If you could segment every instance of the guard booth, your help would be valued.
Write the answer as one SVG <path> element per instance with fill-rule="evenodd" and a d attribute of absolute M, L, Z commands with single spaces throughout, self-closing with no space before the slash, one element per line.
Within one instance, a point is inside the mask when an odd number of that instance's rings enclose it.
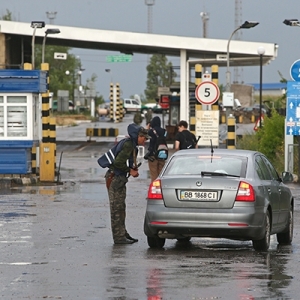
<path fill-rule="evenodd" d="M 41 107 L 40 94 L 46 92 L 48 88 L 47 79 L 47 75 L 45 71 L 35 70 L 22 70 L 14 69 L 12 70 L 0 70 L 0 174 L 29 174 L 33 173 L 32 166 L 32 160 L 31 155 L 34 148 L 39 146 L 39 141 L 41 138 L 41 113 L 40 115 Z"/>
<path fill-rule="evenodd" d="M 180 120 L 180 87 L 179 83 L 174 83 L 174 85 L 170 87 L 170 90 L 172 94 L 173 95 L 169 95 L 169 116 L 168 120 L 169 120 L 168 124 L 166 127 L 166 129 L 168 133 L 168 138 L 171 140 L 175 140 L 175 136 L 177 132 L 177 126 Z M 190 129 L 192 132 L 195 131 L 195 117 L 194 119 L 195 113 L 195 106 L 197 103 L 197 101 L 195 97 L 195 84 L 190 82 L 189 87 L 189 110 L 190 120 L 186 120 L 189 124 Z"/>

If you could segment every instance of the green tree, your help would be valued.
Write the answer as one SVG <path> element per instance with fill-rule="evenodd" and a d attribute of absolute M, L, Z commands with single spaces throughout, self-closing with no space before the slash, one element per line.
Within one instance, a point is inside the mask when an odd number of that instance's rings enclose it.
<path fill-rule="evenodd" d="M 63 46 L 59 46 L 45 45 L 45 53 L 44 62 L 49 64 L 49 82 L 50 92 L 54 92 L 54 97 L 57 97 L 57 90 L 68 90 L 71 99 L 73 94 L 73 90 L 77 85 L 77 72 L 80 68 L 80 60 L 74 55 L 69 53 L 71 48 Z M 35 45 L 35 68 L 40 70 L 42 59 L 42 45 Z M 67 53 L 67 60 L 54 59 L 54 52 Z M 68 71 L 68 75 L 67 76 L 66 71 Z"/>
<path fill-rule="evenodd" d="M 70 53 L 71 48 L 64 46 L 59 46 L 45 45 L 45 51 L 44 62 L 49 64 L 49 82 L 50 92 L 53 92 L 54 98 L 56 98 L 58 90 L 69 90 L 70 99 L 75 100 L 73 96 L 74 90 L 78 88 L 79 82 L 79 76 L 78 71 L 82 68 L 80 59 L 79 59 L 74 55 Z M 42 59 L 42 45 L 35 45 L 35 68 L 40 70 Z M 84 90 L 89 89 L 90 83 L 91 82 L 95 83 L 97 79 L 97 74 L 92 74 L 91 78 L 87 79 L 86 83 L 81 83 Z M 55 52 L 67 54 L 67 60 L 54 59 L 54 54 Z M 99 104 L 103 102 L 103 97 L 98 95 L 95 99 L 95 103 Z"/>
<path fill-rule="evenodd" d="M 158 87 L 169 87 L 174 81 L 176 74 L 173 69 L 172 63 L 168 61 L 167 56 L 160 54 L 156 54 L 151 57 L 149 65 L 147 67 L 147 77 L 145 94 L 147 101 L 151 101 L 157 98 Z"/>
<path fill-rule="evenodd" d="M 1 17 L 0 19 L 3 20 L 8 21 L 12 21 L 12 12 L 10 12 L 7 8 L 6 10 L 6 14 Z"/>

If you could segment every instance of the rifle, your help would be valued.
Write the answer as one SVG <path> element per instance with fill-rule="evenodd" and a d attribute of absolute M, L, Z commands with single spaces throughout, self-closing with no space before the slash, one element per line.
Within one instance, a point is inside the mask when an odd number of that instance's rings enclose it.
<path fill-rule="evenodd" d="M 198 136 L 198 138 L 196 142 L 196 143 L 195 147 L 197 145 L 201 137 L 202 136 Z"/>

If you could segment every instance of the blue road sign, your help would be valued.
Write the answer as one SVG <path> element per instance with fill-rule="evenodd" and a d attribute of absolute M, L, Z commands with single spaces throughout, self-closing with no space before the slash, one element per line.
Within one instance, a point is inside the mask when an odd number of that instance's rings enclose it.
<path fill-rule="evenodd" d="M 298 61 L 295 61 L 292 65 L 290 69 L 290 74 L 291 78 L 295 81 L 300 81 L 300 60 L 296 60 Z"/>
<path fill-rule="evenodd" d="M 300 81 L 297 82 L 293 81 L 288 81 L 287 84 L 287 93 L 286 114 L 286 135 L 300 135 Z"/>

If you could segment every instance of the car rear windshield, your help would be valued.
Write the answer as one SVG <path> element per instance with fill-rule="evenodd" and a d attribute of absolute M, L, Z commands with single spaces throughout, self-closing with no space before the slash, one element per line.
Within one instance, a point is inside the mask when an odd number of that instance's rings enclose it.
<path fill-rule="evenodd" d="M 210 172 L 227 174 L 240 177 L 245 177 L 246 168 L 247 164 L 247 158 L 239 156 L 217 155 L 212 156 L 208 155 L 184 155 L 180 156 L 174 156 L 170 162 L 165 170 L 164 175 L 200 175 L 204 172 Z"/>

